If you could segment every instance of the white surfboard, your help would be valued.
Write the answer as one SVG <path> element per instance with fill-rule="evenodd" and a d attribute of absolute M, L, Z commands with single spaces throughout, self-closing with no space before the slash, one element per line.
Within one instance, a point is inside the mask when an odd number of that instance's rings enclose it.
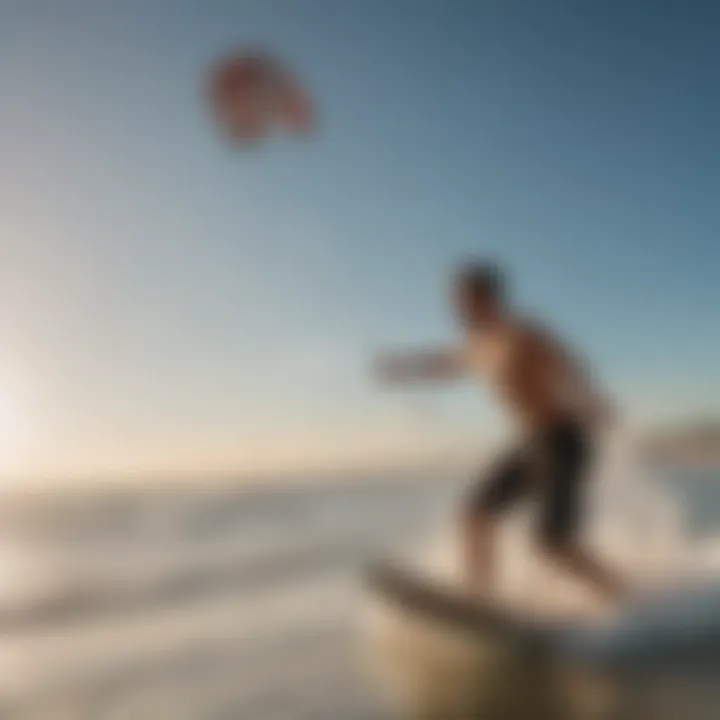
<path fill-rule="evenodd" d="M 529 652 L 549 651 L 552 646 L 550 640 L 552 628 L 526 618 L 489 601 L 469 597 L 450 587 L 389 562 L 378 562 L 365 569 L 365 582 L 370 591 L 387 602 L 429 624 L 444 626 L 449 631 L 458 631 L 481 640 L 491 640 L 508 645 L 513 644 Z"/>

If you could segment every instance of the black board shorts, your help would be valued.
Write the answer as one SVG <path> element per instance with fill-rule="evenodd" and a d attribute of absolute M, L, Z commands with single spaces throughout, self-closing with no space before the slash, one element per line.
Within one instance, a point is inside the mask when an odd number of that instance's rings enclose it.
<path fill-rule="evenodd" d="M 520 500 L 532 498 L 540 502 L 538 533 L 542 543 L 558 544 L 571 539 L 577 534 L 581 523 L 583 491 L 591 459 L 591 443 L 587 430 L 577 421 L 563 420 L 557 422 L 522 445 L 513 449 L 490 469 L 471 490 L 465 509 L 472 513 L 493 516 L 501 514 Z"/>

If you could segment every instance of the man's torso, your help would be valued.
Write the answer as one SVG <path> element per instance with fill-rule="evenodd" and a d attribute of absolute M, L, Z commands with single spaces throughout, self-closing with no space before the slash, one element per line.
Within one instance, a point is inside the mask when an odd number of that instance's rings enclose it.
<path fill-rule="evenodd" d="M 463 363 L 468 371 L 484 379 L 523 428 L 533 431 L 565 419 L 579 419 L 579 410 L 568 395 L 565 379 L 536 356 L 536 345 L 537 331 L 532 323 L 520 317 L 513 317 L 486 330 L 469 333 L 461 354 Z"/>

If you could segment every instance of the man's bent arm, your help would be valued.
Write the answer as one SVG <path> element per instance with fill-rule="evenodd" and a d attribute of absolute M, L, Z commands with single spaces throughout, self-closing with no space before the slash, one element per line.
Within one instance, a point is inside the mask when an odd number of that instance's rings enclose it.
<path fill-rule="evenodd" d="M 607 420 L 612 413 L 612 404 L 607 394 L 601 388 L 587 362 L 582 359 L 565 344 L 548 331 L 540 331 L 536 338 L 539 342 L 540 354 L 545 358 L 548 365 L 559 376 L 567 391 L 590 415 L 599 420 Z"/>

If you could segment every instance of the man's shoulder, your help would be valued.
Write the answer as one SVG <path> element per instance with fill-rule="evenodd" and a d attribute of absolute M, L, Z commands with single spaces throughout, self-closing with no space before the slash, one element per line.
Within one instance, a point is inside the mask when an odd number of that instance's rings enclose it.
<path fill-rule="evenodd" d="M 511 326 L 516 336 L 524 340 L 535 341 L 545 340 L 554 337 L 554 333 L 548 324 L 536 316 L 526 315 L 518 315 L 513 318 Z"/>

